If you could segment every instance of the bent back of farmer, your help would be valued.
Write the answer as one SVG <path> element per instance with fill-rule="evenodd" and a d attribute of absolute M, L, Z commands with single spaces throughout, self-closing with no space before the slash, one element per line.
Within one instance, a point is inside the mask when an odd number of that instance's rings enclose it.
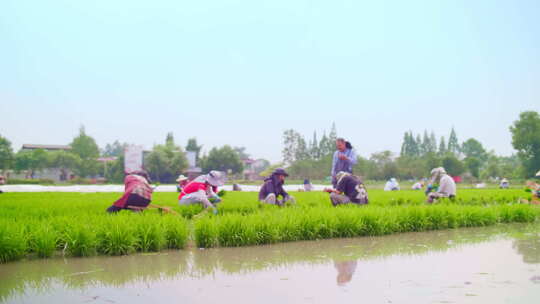
<path fill-rule="evenodd" d="M 149 183 L 150 183 L 150 179 L 148 173 L 144 171 L 137 171 L 129 174 L 124 178 L 125 188 L 124 193 L 120 199 L 115 202 L 112 206 L 107 209 L 107 212 L 114 213 L 124 209 L 129 209 L 135 211 L 140 211 L 146 208 L 151 202 L 153 190 Z"/>
<path fill-rule="evenodd" d="M 219 186 L 223 185 L 225 181 L 225 176 L 223 172 L 213 170 L 207 174 L 198 177 L 187 185 L 182 191 L 179 196 L 179 204 L 182 205 L 201 204 L 205 208 L 211 208 L 214 213 L 218 213 L 215 206 L 211 201 L 218 204 L 221 200 L 216 193 Z"/>
<path fill-rule="evenodd" d="M 364 187 L 360 179 L 353 175 L 347 172 L 340 172 L 336 175 L 337 181 L 337 187 L 334 189 L 327 190 L 330 194 L 330 200 L 334 206 L 351 203 L 358 204 L 368 204 L 368 199 L 367 192 Z"/>
<path fill-rule="evenodd" d="M 259 194 L 259 201 L 270 204 L 274 204 L 282 206 L 285 202 L 290 201 L 294 202 L 294 198 L 289 195 L 284 189 L 283 187 L 286 177 L 288 177 L 288 173 L 282 168 L 277 168 L 269 177 L 264 180 L 264 183 L 261 187 Z M 281 195 L 282 199 L 278 199 Z"/>
<path fill-rule="evenodd" d="M 435 192 L 428 193 L 428 197 L 427 202 L 432 203 L 439 198 L 444 197 L 455 198 L 457 191 L 455 182 L 452 177 L 448 175 L 443 167 L 438 167 L 431 171 L 432 176 L 430 186 L 437 184 L 439 185 L 437 191 Z M 428 187 L 429 190 L 432 187 Z"/>
<path fill-rule="evenodd" d="M 357 163 L 357 157 L 351 143 L 342 138 L 338 138 L 336 141 L 336 150 L 333 155 L 332 166 L 331 170 L 332 182 L 334 189 L 337 185 L 337 180 L 336 176 L 339 172 L 343 172 L 352 173 L 353 166 Z"/>

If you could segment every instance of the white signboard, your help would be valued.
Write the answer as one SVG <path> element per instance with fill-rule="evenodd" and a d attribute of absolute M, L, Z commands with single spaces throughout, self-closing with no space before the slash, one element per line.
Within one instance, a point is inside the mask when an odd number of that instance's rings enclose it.
<path fill-rule="evenodd" d="M 134 145 L 130 145 L 125 148 L 124 172 L 128 173 L 132 173 L 130 172 L 138 171 L 143 169 L 143 147 L 141 146 Z"/>
<path fill-rule="evenodd" d="M 186 157 L 188 161 L 188 167 L 191 168 L 195 168 L 196 166 L 196 152 L 192 151 L 186 151 Z"/>

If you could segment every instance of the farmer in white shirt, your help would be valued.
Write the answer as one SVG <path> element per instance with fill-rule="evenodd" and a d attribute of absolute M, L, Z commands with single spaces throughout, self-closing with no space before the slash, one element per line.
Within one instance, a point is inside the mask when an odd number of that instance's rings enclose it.
<path fill-rule="evenodd" d="M 454 198 L 456 195 L 456 185 L 454 181 L 451 176 L 449 176 L 443 167 L 439 167 L 431 170 L 431 179 L 430 183 L 427 188 L 426 193 L 428 197 L 427 200 L 428 203 L 432 203 L 439 198 L 443 197 Z M 434 193 L 430 191 L 435 190 Z"/>

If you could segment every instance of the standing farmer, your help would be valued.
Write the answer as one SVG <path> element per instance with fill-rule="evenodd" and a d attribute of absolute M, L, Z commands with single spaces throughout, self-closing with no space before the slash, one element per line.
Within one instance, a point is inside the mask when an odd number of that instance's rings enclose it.
<path fill-rule="evenodd" d="M 294 203 L 295 202 L 294 197 L 290 196 L 284 189 L 283 187 L 286 177 L 288 177 L 288 173 L 282 168 L 277 168 L 271 175 L 271 176 L 265 179 L 264 183 L 261 188 L 259 194 L 259 201 L 270 204 L 276 204 L 280 206 L 283 206 L 285 202 L 290 201 Z M 280 195 L 282 198 L 280 201 L 278 198 Z"/>
<path fill-rule="evenodd" d="M 340 172 L 346 172 L 352 174 L 352 170 L 353 166 L 357 163 L 357 157 L 351 143 L 342 138 L 338 138 L 336 141 L 336 146 L 337 150 L 333 156 L 331 174 L 333 187 L 336 188 L 337 184 L 337 180 L 336 175 Z"/>

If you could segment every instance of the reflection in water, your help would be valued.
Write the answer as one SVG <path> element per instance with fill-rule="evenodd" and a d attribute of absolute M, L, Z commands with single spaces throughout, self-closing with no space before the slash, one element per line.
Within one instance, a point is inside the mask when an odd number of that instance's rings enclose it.
<path fill-rule="evenodd" d="M 341 286 L 350 283 L 357 267 L 357 261 L 365 261 L 399 255 L 416 255 L 431 252 L 444 252 L 451 248 L 503 238 L 516 238 L 513 244 L 514 249 L 521 255 L 526 263 L 539 263 L 540 246 L 538 232 L 540 224 L 521 224 L 517 225 L 500 225 L 491 227 L 402 234 L 389 236 L 288 243 L 262 246 L 238 248 L 220 248 L 204 250 L 194 249 L 118 257 L 102 257 L 36 260 L 16 262 L 0 265 L 0 302 L 22 296 L 30 290 L 37 292 L 46 292 L 52 288 L 62 288 L 72 290 L 83 290 L 95 287 L 119 287 L 164 282 L 189 278 L 196 279 L 226 274 L 243 274 L 280 269 L 288 269 L 292 266 L 329 265 L 334 261 L 334 266 L 337 271 L 337 284 Z"/>
<path fill-rule="evenodd" d="M 353 260 L 349 261 L 340 261 L 342 262 L 335 261 L 334 264 L 335 267 L 338 272 L 337 277 L 337 282 L 338 286 L 343 286 L 350 282 L 356 269 L 357 265 L 357 261 L 356 260 Z"/>
<path fill-rule="evenodd" d="M 523 258 L 523 262 L 529 264 L 536 264 L 540 263 L 540 235 L 536 234 L 537 235 L 529 235 L 524 238 L 521 237 L 513 241 L 513 247 Z"/>

